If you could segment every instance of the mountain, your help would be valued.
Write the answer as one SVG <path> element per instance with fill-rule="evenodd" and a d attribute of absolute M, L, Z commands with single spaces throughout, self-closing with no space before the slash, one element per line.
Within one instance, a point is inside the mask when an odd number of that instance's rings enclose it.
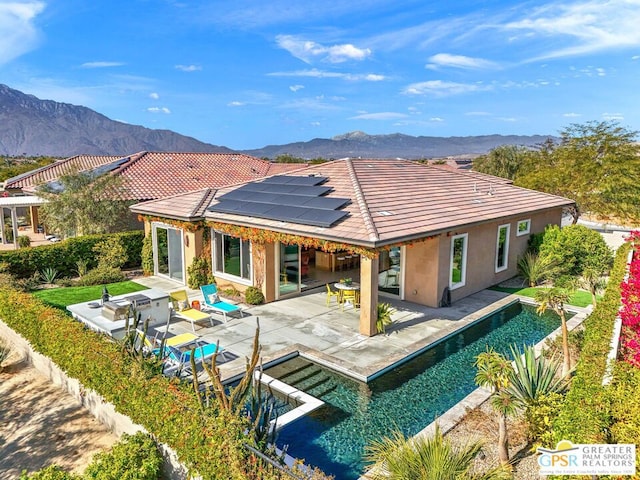
<path fill-rule="evenodd" d="M 41 100 L 32 95 L 28 95 L 0 83 L 0 155 L 21 156 L 30 156 L 43 155 L 58 157 L 67 157 L 78 154 L 107 155 L 129 154 L 142 151 L 209 152 L 232 152 L 229 148 L 212 145 L 168 130 L 156 130 L 112 120 L 88 108 L 49 100 Z"/>
<path fill-rule="evenodd" d="M 507 144 L 514 145 L 534 146 L 545 141 L 550 136 L 546 135 L 521 136 L 517 135 L 498 135 L 451 137 L 410 136 L 398 133 L 382 135 L 369 135 L 360 131 L 356 131 L 328 139 L 317 138 L 306 142 L 299 142 L 282 145 L 271 145 L 258 149 L 242 151 L 244 153 L 260 157 L 275 158 L 280 155 L 289 155 L 309 159 L 320 157 L 325 158 L 361 157 L 380 158 L 393 158 L 398 157 L 410 159 L 423 158 L 434 158 L 465 155 L 472 156 L 483 154 L 498 146 Z"/>
<path fill-rule="evenodd" d="M 229 153 L 234 151 L 224 147 L 205 143 L 191 137 L 181 135 L 169 130 L 156 130 L 115 121 L 86 107 L 40 99 L 0 84 L 0 155 L 21 156 L 31 156 L 44 155 L 58 157 L 67 157 L 78 154 L 97 155 L 124 155 L 142 151 L 209 152 Z M 391 158 L 437 158 L 451 156 L 477 156 L 503 144 L 524 145 L 537 145 L 548 139 L 545 135 L 523 136 L 510 135 L 506 136 L 498 135 L 455 137 L 441 137 L 413 136 L 401 134 L 371 135 L 358 131 L 326 139 L 317 138 L 310 141 L 268 146 L 258 149 L 240 151 L 257 157 L 274 159 L 281 154 L 309 159 L 321 157 L 326 159 L 350 157 Z"/>

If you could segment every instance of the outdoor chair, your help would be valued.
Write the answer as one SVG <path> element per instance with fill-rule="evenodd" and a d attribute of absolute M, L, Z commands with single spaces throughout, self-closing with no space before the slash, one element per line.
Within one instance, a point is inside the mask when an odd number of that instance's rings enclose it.
<path fill-rule="evenodd" d="M 213 327 L 213 322 L 210 315 L 197 309 L 191 308 L 186 290 L 177 290 L 179 291 L 170 292 L 169 295 L 172 305 L 174 314 L 180 318 L 190 321 L 192 325 L 193 332 L 195 333 L 195 322 L 205 320 L 209 320 Z"/>
<path fill-rule="evenodd" d="M 237 312 L 241 315 L 239 316 L 242 317 L 244 312 L 240 306 L 232 303 L 221 300 L 218 295 L 217 285 L 213 284 L 200 286 L 200 289 L 203 295 L 203 301 L 202 308 L 211 311 L 222 314 L 225 324 L 227 321 L 227 314 Z"/>
<path fill-rule="evenodd" d="M 193 354 L 194 361 L 197 366 L 208 360 L 216 354 L 224 356 L 224 349 L 216 344 L 195 341 L 180 348 L 165 346 L 163 355 L 164 367 L 163 374 L 170 376 L 180 376 L 184 373 L 188 374 L 192 374 L 191 355 Z M 158 356 L 160 355 L 160 348 L 153 349 L 153 353 Z"/>
<path fill-rule="evenodd" d="M 332 290 L 329 284 L 326 284 L 327 293 L 326 302 L 327 307 L 331 306 L 330 305 L 331 297 L 335 297 L 338 304 L 341 303 L 341 291 L 338 291 Z"/>
<path fill-rule="evenodd" d="M 159 338 L 159 332 L 153 338 L 146 334 L 140 329 L 136 329 L 136 339 L 135 343 L 137 347 L 141 345 L 144 349 L 150 352 L 161 346 L 162 342 L 164 341 L 165 346 L 178 348 L 182 346 L 187 345 L 196 341 L 201 337 L 197 335 L 189 332 L 180 334 L 166 338 Z"/>
<path fill-rule="evenodd" d="M 346 290 L 342 292 L 342 297 L 341 308 L 343 312 L 346 305 L 351 305 L 355 309 L 360 307 L 360 294 L 359 290 Z"/>

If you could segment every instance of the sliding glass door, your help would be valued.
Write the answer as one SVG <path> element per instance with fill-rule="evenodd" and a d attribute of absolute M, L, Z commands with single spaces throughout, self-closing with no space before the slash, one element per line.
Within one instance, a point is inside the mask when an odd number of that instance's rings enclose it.
<path fill-rule="evenodd" d="M 161 225 L 154 225 L 153 233 L 154 249 L 154 261 L 156 274 L 166 276 L 172 279 L 184 283 L 184 277 L 182 231 L 177 229 Z"/>

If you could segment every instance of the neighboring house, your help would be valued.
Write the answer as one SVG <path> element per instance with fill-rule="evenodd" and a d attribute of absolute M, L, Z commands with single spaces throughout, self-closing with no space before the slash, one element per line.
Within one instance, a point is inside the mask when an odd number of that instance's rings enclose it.
<path fill-rule="evenodd" d="M 161 198 L 176 194 L 208 187 L 218 187 L 253 180 L 299 168 L 299 164 L 278 164 L 244 154 L 212 153 L 141 152 L 127 156 L 107 156 L 77 155 L 9 179 L 5 183 L 4 188 L 11 196 L 24 195 L 36 195 L 39 187 L 46 184 L 55 190 L 60 177 L 73 171 L 90 172 L 96 175 L 107 174 L 118 175 L 124 180 L 120 199 L 138 202 Z M 31 217 L 37 219 L 37 211 L 32 208 Z"/>
<path fill-rule="evenodd" d="M 548 224 L 560 224 L 563 210 L 575 204 L 571 200 L 514 186 L 511 181 L 474 172 L 428 166 L 405 160 L 341 159 L 276 176 L 217 189 L 209 188 L 131 206 L 131 210 L 145 217 L 145 230 L 153 237 L 155 273 L 186 283 L 186 268 L 196 256 L 211 255 L 214 276 L 219 284 L 230 284 L 243 291 L 248 285 L 260 288 L 268 302 L 350 276 L 361 285 L 360 333 L 374 335 L 379 295 L 387 295 L 432 307 L 443 306 L 517 275 L 517 258 L 525 252 L 530 234 L 542 232 Z"/>

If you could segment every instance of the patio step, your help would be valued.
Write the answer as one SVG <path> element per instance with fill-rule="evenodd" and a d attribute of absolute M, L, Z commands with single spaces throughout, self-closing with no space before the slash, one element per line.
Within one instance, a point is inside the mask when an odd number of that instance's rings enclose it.
<path fill-rule="evenodd" d="M 314 366 L 312 363 L 305 362 L 302 366 L 281 375 L 276 374 L 278 379 L 290 385 L 290 378 L 294 377 L 299 373 L 308 370 Z M 277 369 L 277 365 L 273 370 Z"/>
<path fill-rule="evenodd" d="M 316 376 L 316 382 L 311 384 L 307 386 L 302 389 L 300 387 L 296 387 L 298 388 L 304 391 L 304 392 L 314 396 L 318 396 L 314 393 L 314 391 L 317 387 L 326 386 L 327 382 L 330 382 L 331 380 L 328 376 L 323 376 L 318 379 Z"/>
<path fill-rule="evenodd" d="M 319 399 L 324 399 L 325 396 L 337 389 L 337 385 L 335 383 L 330 385 L 324 390 L 322 390 L 318 392 L 308 393 Z"/>
<path fill-rule="evenodd" d="M 305 392 L 309 385 L 311 385 L 317 381 L 318 375 L 322 374 L 322 370 L 316 366 L 312 364 L 312 369 L 306 370 L 304 375 L 299 376 L 295 379 L 291 377 L 284 382 L 294 387 Z"/>

